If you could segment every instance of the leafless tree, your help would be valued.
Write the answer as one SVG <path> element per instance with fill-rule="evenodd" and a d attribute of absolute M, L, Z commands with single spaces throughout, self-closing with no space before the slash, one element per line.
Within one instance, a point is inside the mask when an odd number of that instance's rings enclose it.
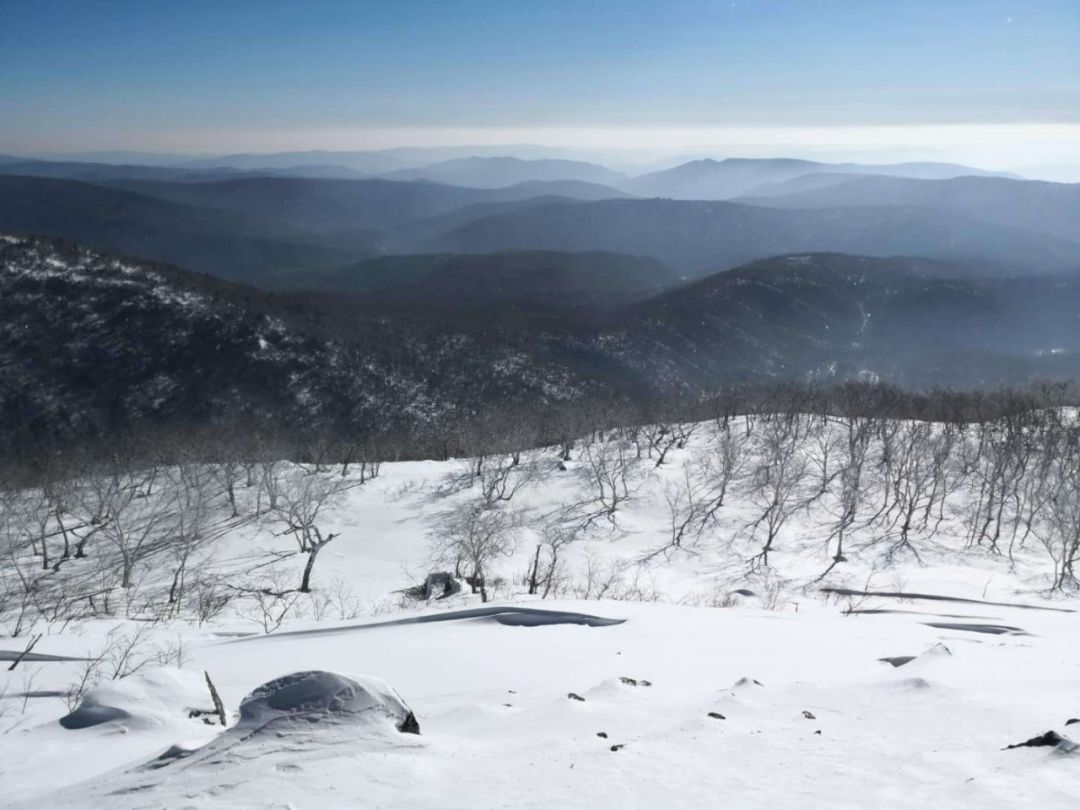
<path fill-rule="evenodd" d="M 860 417 L 848 417 L 841 420 L 842 439 L 835 467 L 838 471 L 837 514 L 836 521 L 826 541 L 826 551 L 831 542 L 835 540 L 836 548 L 829 565 L 821 577 L 826 575 L 837 565 L 845 561 L 844 546 L 845 536 L 854 526 L 861 508 L 867 498 L 868 490 L 865 473 L 872 434 L 870 421 Z"/>
<path fill-rule="evenodd" d="M 463 565 L 472 572 L 466 579 L 474 593 L 480 592 L 482 602 L 488 601 L 487 580 L 489 570 L 496 560 L 509 556 L 515 550 L 524 521 L 524 513 L 506 508 L 491 508 L 481 500 L 470 500 L 441 515 L 429 534 L 433 544 L 433 556 L 441 563 L 454 566 L 458 572 Z"/>
<path fill-rule="evenodd" d="M 338 476 L 330 476 L 298 466 L 293 466 L 281 474 L 277 483 L 277 494 L 273 511 L 275 519 L 286 527 L 285 532 L 293 536 L 297 543 L 300 552 L 308 554 L 299 588 L 300 592 L 309 593 L 312 572 L 318 555 L 339 534 L 335 533 L 325 533 L 319 525 L 321 514 L 339 501 L 351 484 Z"/>
<path fill-rule="evenodd" d="M 615 436 L 586 444 L 581 453 L 581 474 L 590 490 L 591 502 L 600 506 L 599 511 L 593 513 L 584 521 L 589 526 L 596 518 L 605 517 L 614 525 L 616 513 L 620 506 L 631 497 L 630 480 L 634 460 L 621 439 Z"/>
<path fill-rule="evenodd" d="M 764 525 L 766 536 L 760 552 L 750 560 L 752 566 L 768 566 L 768 558 L 783 527 L 801 504 L 801 495 L 807 472 L 807 462 L 799 451 L 800 441 L 799 421 L 796 414 L 777 414 L 763 420 L 758 442 L 758 460 L 752 474 L 751 497 L 761 510 L 760 515 L 750 526 L 755 530 Z"/>

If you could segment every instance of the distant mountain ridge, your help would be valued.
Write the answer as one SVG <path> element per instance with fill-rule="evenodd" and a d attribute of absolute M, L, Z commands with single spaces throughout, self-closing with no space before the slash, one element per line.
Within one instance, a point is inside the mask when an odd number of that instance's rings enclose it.
<path fill-rule="evenodd" d="M 840 179 L 842 175 L 829 175 L 839 181 L 815 188 L 797 189 L 786 194 L 776 193 L 766 197 L 749 197 L 742 200 L 751 204 L 797 209 L 879 206 L 917 206 L 955 213 L 1006 226 L 1021 227 L 1030 231 L 1080 242 L 1080 185 L 993 177 L 964 177 L 936 180 L 915 180 L 906 178 L 869 176 Z"/>
<path fill-rule="evenodd" d="M 829 251 L 878 256 L 904 255 L 943 259 L 978 260 L 1009 265 L 1020 275 L 1080 269 L 1080 243 L 963 216 L 914 206 L 866 206 L 849 208 L 797 209 L 752 206 L 726 201 L 707 202 L 645 199 L 586 202 L 554 202 L 486 216 L 457 227 L 429 240 L 427 249 L 463 252 L 492 252 L 510 249 L 581 251 L 595 250 L 654 257 L 681 272 L 697 277 L 751 261 L 785 253 Z"/>
<path fill-rule="evenodd" d="M 623 183 L 621 187 L 639 196 L 691 200 L 721 200 L 752 194 L 758 186 L 790 181 L 805 175 L 823 173 L 899 176 L 917 179 L 943 179 L 967 175 L 1006 176 L 961 165 L 940 163 L 906 163 L 892 164 L 822 163 L 814 161 L 782 158 L 772 159 L 750 159 L 730 158 L 723 160 L 704 159 L 690 162 L 673 168 L 632 178 Z"/>
<path fill-rule="evenodd" d="M 528 160 L 514 157 L 468 157 L 439 162 L 415 168 L 400 170 L 383 175 L 386 180 L 426 180 L 452 185 L 480 188 L 500 188 L 526 182 L 547 181 L 577 181 L 612 186 L 626 180 L 625 175 L 602 166 L 582 161 L 547 159 Z"/>
<path fill-rule="evenodd" d="M 0 185 L 0 229 L 56 236 L 247 281 L 279 271 L 353 262 L 384 254 L 491 253 L 507 250 L 594 251 L 653 257 L 681 273 L 701 275 L 765 257 L 797 251 L 836 251 L 877 256 L 917 255 L 983 265 L 997 275 L 1080 271 L 1078 187 L 1005 178 L 965 176 L 939 180 L 856 173 L 866 171 L 933 176 L 979 171 L 951 164 L 828 164 L 795 159 L 696 161 L 638 178 L 625 178 L 603 167 L 581 161 L 475 156 L 454 158 L 403 173 L 403 177 L 443 170 L 462 182 L 501 184 L 524 177 L 582 173 L 617 179 L 621 187 L 660 180 L 727 188 L 752 186 L 751 195 L 729 200 L 679 200 L 634 196 L 614 186 L 576 179 L 531 179 L 491 188 L 448 184 L 425 179 L 356 178 L 354 170 L 310 161 L 331 160 L 339 153 L 281 153 L 276 167 L 171 167 L 37 161 L 0 163 L 11 179 Z M 436 154 L 426 150 L 394 150 L 390 154 L 414 160 Z"/>
<path fill-rule="evenodd" d="M 253 213 L 222 208 L 194 206 L 123 190 L 70 180 L 0 175 L 0 230 L 27 235 L 46 235 L 79 241 L 101 249 L 168 262 L 227 278 L 253 278 L 269 269 L 333 263 L 376 252 L 377 235 L 359 230 L 351 235 L 349 243 L 326 244 L 284 224 Z"/>

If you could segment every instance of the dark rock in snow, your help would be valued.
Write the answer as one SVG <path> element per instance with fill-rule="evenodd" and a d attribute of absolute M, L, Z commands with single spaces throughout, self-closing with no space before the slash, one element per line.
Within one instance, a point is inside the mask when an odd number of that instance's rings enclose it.
<path fill-rule="evenodd" d="M 603 739 L 607 739 L 609 735 L 605 732 L 601 731 L 602 732 L 598 732 L 596 736 Z"/>
<path fill-rule="evenodd" d="M 620 680 L 624 685 L 649 687 L 653 684 L 650 681 L 642 679 L 636 679 L 624 676 L 620 676 Z"/>
<path fill-rule="evenodd" d="M 584 698 L 576 693 L 571 692 L 567 694 L 568 699 L 575 700 L 575 701 L 584 702 L 585 700 Z"/>
<path fill-rule="evenodd" d="M 434 572 L 429 574 L 423 584 L 408 589 L 404 592 L 413 598 L 427 600 L 435 599 L 440 600 L 455 595 L 461 591 L 461 584 L 450 572 Z"/>
<path fill-rule="evenodd" d="M 760 687 L 764 685 L 759 680 L 744 676 L 737 681 L 734 685 L 734 687 L 739 688 L 755 685 Z"/>
<path fill-rule="evenodd" d="M 402 733 L 419 735 L 420 733 L 419 725 L 414 713 L 410 711 L 406 717 L 401 723 L 397 725 L 397 729 Z"/>
<path fill-rule="evenodd" d="M 714 711 L 710 711 L 707 715 L 709 717 L 715 719 L 725 720 L 727 718 L 723 714 Z"/>
<path fill-rule="evenodd" d="M 1076 723 L 1080 723 L 1080 718 L 1071 718 L 1065 722 L 1065 726 L 1068 726 Z"/>
<path fill-rule="evenodd" d="M 615 744 L 610 747 L 611 752 L 617 752 L 621 750 L 625 747 L 625 744 Z"/>
<path fill-rule="evenodd" d="M 805 719 L 812 720 L 816 719 L 815 715 L 811 712 L 806 710 L 802 710 L 802 715 Z"/>
<path fill-rule="evenodd" d="M 1068 738 L 1052 730 L 1023 742 L 1006 746 L 1004 750 L 1009 750 L 1024 747 L 1052 747 L 1064 753 L 1068 753 L 1077 750 L 1080 746 Z"/>
<path fill-rule="evenodd" d="M 66 729 L 77 730 L 91 727 L 115 720 L 129 719 L 131 715 L 125 710 L 110 706 L 95 704 L 89 696 L 82 701 L 76 709 L 59 720 L 60 725 Z"/>
<path fill-rule="evenodd" d="M 900 667 L 905 665 L 916 659 L 916 656 L 909 656 L 900 656 L 879 658 L 878 660 L 889 664 L 894 667 Z"/>

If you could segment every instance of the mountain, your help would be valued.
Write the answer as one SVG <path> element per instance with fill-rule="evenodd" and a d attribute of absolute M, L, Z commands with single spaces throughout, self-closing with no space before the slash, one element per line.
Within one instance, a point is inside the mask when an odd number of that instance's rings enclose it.
<path fill-rule="evenodd" d="M 396 171 L 385 175 L 385 179 L 400 180 L 424 180 L 458 186 L 481 188 L 499 188 L 526 182 L 571 180 L 590 183 L 612 185 L 624 180 L 625 176 L 599 165 L 580 161 L 553 159 L 539 159 L 529 160 L 513 157 L 473 157 L 438 162 L 424 166 Z"/>
<path fill-rule="evenodd" d="M 584 395 L 598 385 L 572 364 L 553 357 L 541 341 L 520 340 L 491 322 L 470 326 L 396 320 L 333 300 L 273 295 L 162 265 L 116 258 L 63 241 L 0 236 L 0 445 L 100 438 L 114 441 L 127 429 L 166 431 L 182 440 L 188 431 L 220 430 L 220 441 L 294 441 L 303 432 L 350 441 L 393 432 L 403 447 L 446 437 L 438 432 L 482 408 L 539 408 Z"/>
<path fill-rule="evenodd" d="M 177 163 L 181 167 L 191 169 L 224 168 L 249 171 L 254 170 L 283 169 L 303 165 L 330 165 L 339 166 L 366 174 L 377 174 L 401 168 L 408 164 L 395 157 L 392 150 L 386 152 L 372 151 L 344 151 L 309 150 L 275 153 L 240 153 L 191 159 Z"/>
<path fill-rule="evenodd" d="M 5 174 L 72 179 L 94 182 L 132 180 L 150 180 L 174 182 L 200 182 L 256 176 L 271 176 L 352 179 L 365 178 L 364 174 L 342 166 L 317 164 L 270 168 L 239 169 L 225 166 L 213 168 L 186 168 L 164 165 L 131 164 L 108 162 L 25 160 L 0 155 L 0 166 Z"/>
<path fill-rule="evenodd" d="M 844 179 L 842 175 L 829 175 L 836 181 L 822 187 L 794 190 L 785 194 L 776 193 L 768 197 L 744 199 L 748 203 L 788 208 L 827 208 L 873 206 L 918 206 L 1066 239 L 1080 242 L 1080 184 L 1071 184 L 989 177 L 964 177 L 942 180 L 923 180 L 883 177 L 860 177 Z"/>
<path fill-rule="evenodd" d="M 355 232 L 349 244 L 343 239 L 335 246 L 310 238 L 280 222 L 239 211 L 187 205 L 122 190 L 69 180 L 0 175 L 0 231 L 65 238 L 116 252 L 179 264 L 189 268 L 229 278 L 255 278 L 271 269 L 341 262 L 377 252 L 377 235 Z"/>
<path fill-rule="evenodd" d="M 94 150 L 66 153 L 42 153 L 29 155 L 26 159 L 49 161 L 117 164 L 151 166 L 176 166 L 182 163 L 196 160 L 200 158 L 198 154 L 169 153 L 133 150 Z"/>
<path fill-rule="evenodd" d="M 944 259 L 984 261 L 1009 265 L 1013 274 L 1057 272 L 1080 268 L 1080 243 L 922 207 L 874 206 L 804 210 L 760 207 L 725 201 L 705 202 L 648 199 L 586 202 L 554 202 L 483 217 L 428 238 L 425 249 L 440 252 L 494 252 L 511 249 L 611 252 L 654 257 L 678 271 L 696 276 L 774 255 L 823 251 L 882 256 L 905 255 Z"/>
<path fill-rule="evenodd" d="M 271 153 L 243 153 L 204 157 L 175 161 L 175 165 L 192 168 L 214 168 L 227 167 L 246 170 L 261 169 L 278 169 L 301 165 L 331 165 L 340 166 L 369 175 L 376 175 L 399 170 L 420 167 L 443 161 L 473 157 L 500 157 L 508 155 L 539 158 L 562 157 L 562 150 L 530 145 L 462 145 L 464 146 L 402 147 L 377 150 L 350 151 L 314 150 Z"/>
<path fill-rule="evenodd" d="M 206 183 L 157 183 L 134 181 L 112 184 L 118 187 L 166 200 L 195 206 L 219 208 L 273 220 L 310 231 L 326 231 L 385 228 L 404 221 L 446 212 L 471 203 L 492 199 L 492 192 L 428 183 L 397 182 L 379 179 L 351 180 L 275 177 L 257 177 Z"/>
<path fill-rule="evenodd" d="M 982 170 L 954 164 L 936 163 L 865 164 L 847 163 L 832 164 L 792 159 L 731 159 L 719 161 L 710 159 L 696 160 L 665 170 L 642 175 L 623 182 L 620 187 L 638 196 L 657 197 L 687 200 L 722 200 L 752 194 L 757 186 L 789 181 L 807 174 L 829 173 L 834 174 L 870 174 L 922 178 L 948 178 L 966 175 L 993 175 Z"/>
<path fill-rule="evenodd" d="M 619 199 L 633 196 L 615 187 L 597 183 L 577 180 L 535 180 L 512 184 L 500 190 L 501 194 L 509 198 L 511 196 L 523 199 L 535 197 L 561 197 L 582 200 Z"/>
<path fill-rule="evenodd" d="M 623 257 L 561 257 L 556 272 L 519 272 L 551 264 L 551 257 L 452 257 L 397 257 L 396 264 L 367 266 L 388 285 L 371 290 L 371 297 L 312 293 L 269 293 L 154 263 L 123 259 L 59 240 L 0 237 L 0 444 L 113 437 L 128 429 L 165 431 L 183 441 L 188 432 L 220 431 L 220 441 L 295 440 L 303 433 L 341 442 L 392 434 L 408 452 L 437 453 L 465 422 L 500 414 L 514 423 L 542 421 L 547 413 L 573 402 L 578 409 L 707 391 L 722 384 L 875 378 L 911 386 L 984 387 L 1080 374 L 1080 278 L 957 279 L 951 264 L 917 259 L 804 254 L 771 258 L 622 304 L 525 317 L 506 302 L 559 289 L 559 294 L 594 294 L 597 279 L 609 285 L 635 266 Z M 573 277 L 589 266 L 610 268 L 582 276 L 592 287 Z M 445 306 L 456 295 L 461 307 Z M 641 273 L 658 269 L 643 262 Z"/>
<path fill-rule="evenodd" d="M 499 189 L 475 189 L 421 181 L 408 182 L 379 179 L 349 180 L 289 177 L 253 177 L 202 183 L 123 181 L 110 182 L 111 186 L 183 204 L 224 209 L 279 222 L 307 231 L 326 232 L 389 228 L 455 211 L 479 203 L 515 202 L 557 192 L 567 197 L 582 195 L 587 199 L 625 196 L 616 191 L 609 192 L 590 184 L 567 181 L 525 183 Z"/>
<path fill-rule="evenodd" d="M 0 169 L 4 174 L 34 177 L 46 177 L 94 182 L 112 180 L 159 180 L 179 182 L 193 182 L 219 179 L 239 174 L 237 170 L 224 168 L 200 170 L 180 169 L 174 167 L 131 164 L 121 164 L 98 162 L 74 162 L 10 159 L 0 157 Z"/>
<path fill-rule="evenodd" d="M 1067 377 L 1080 373 L 1080 278 L 958 279 L 951 264 L 901 258 L 882 259 L 831 254 L 812 254 L 771 258 L 697 281 L 626 309 L 617 329 L 609 328 L 602 339 L 614 357 L 631 366 L 640 378 L 703 386 L 777 379 L 838 379 L 867 376 L 909 386 L 988 387 L 1028 380 L 1041 375 Z"/>
<path fill-rule="evenodd" d="M 565 253 L 541 251 L 513 251 L 485 255 L 451 254 L 384 256 L 341 267 L 277 273 L 265 282 L 277 289 L 299 289 L 356 296 L 368 300 L 408 305 L 415 304 L 462 310 L 504 306 L 521 311 L 546 311 L 613 308 L 654 295 L 681 282 L 679 276 L 656 260 L 605 253 Z"/>
<path fill-rule="evenodd" d="M 101 180 L 94 184 L 59 179 L 0 175 L 0 228 L 13 232 L 66 238 L 129 255 L 169 262 L 226 278 L 252 280 L 276 270 L 338 264 L 388 252 L 413 252 L 427 226 L 434 233 L 491 213 L 511 210 L 533 199 L 536 193 L 550 189 L 605 196 L 592 186 L 571 181 L 522 185 L 496 190 L 467 189 L 423 182 L 267 177 L 242 178 L 209 182 L 183 182 L 136 180 Z"/>

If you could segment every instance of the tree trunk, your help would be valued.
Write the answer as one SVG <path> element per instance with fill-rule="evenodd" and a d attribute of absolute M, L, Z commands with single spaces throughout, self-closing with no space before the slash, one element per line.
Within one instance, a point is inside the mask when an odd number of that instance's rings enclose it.
<path fill-rule="evenodd" d="M 299 591 L 305 593 L 310 593 L 310 579 L 315 561 L 318 554 L 324 544 L 320 544 L 311 546 L 308 551 L 308 559 L 305 566 Z"/>
<path fill-rule="evenodd" d="M 538 569 L 541 546 L 537 545 L 528 585 L 529 585 L 528 593 L 531 595 L 535 595 L 538 587 Z"/>

